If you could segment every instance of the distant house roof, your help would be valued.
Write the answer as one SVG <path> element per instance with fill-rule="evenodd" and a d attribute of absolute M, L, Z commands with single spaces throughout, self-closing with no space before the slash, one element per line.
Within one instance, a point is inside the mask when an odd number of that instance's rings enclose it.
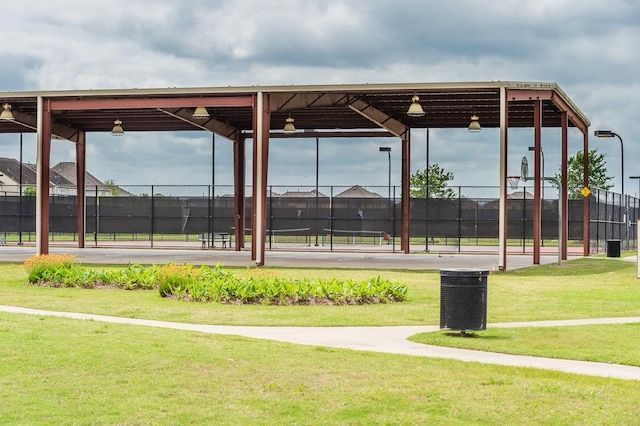
<path fill-rule="evenodd" d="M 318 192 L 314 189 L 315 190 L 307 191 L 288 191 L 283 193 L 279 195 L 280 197 L 291 198 L 315 198 L 317 193 L 317 195 L 319 197 L 327 198 L 327 195 L 323 194 L 323 193 L 318 191 Z"/>
<path fill-rule="evenodd" d="M 77 183 L 76 168 L 76 162 L 61 162 L 50 169 L 62 176 L 74 185 L 78 184 Z M 96 178 L 90 173 L 86 171 L 85 176 L 85 180 L 86 186 L 97 186 L 101 189 L 109 189 L 105 184 Z"/>
<path fill-rule="evenodd" d="M 335 198 L 384 198 L 383 196 L 377 193 L 368 190 L 358 185 L 356 185 L 336 195 L 335 194 Z"/>
<path fill-rule="evenodd" d="M 49 178 L 50 183 L 58 187 L 75 187 L 75 183 L 72 182 L 64 176 L 52 169 L 50 169 Z M 26 163 L 28 164 L 24 164 L 25 169 L 29 169 L 33 171 L 35 177 L 37 174 L 37 169 L 35 164 L 30 164 Z M 35 180 L 32 185 L 36 185 Z M 24 176 L 23 177 L 23 184 L 24 182 Z M 24 170 L 22 174 L 24 175 Z"/>
<path fill-rule="evenodd" d="M 5 175 L 10 179 L 16 182 L 20 182 L 20 161 L 10 158 L 0 157 L 0 172 Z M 25 185 L 36 185 L 37 177 L 34 169 L 25 164 L 22 170 L 22 183 Z"/>
<path fill-rule="evenodd" d="M 20 162 L 16 159 L 0 157 L 0 172 L 15 182 L 20 182 Z M 37 186 L 37 173 L 35 164 L 24 163 L 22 169 L 22 184 L 28 186 Z M 50 184 L 59 187 L 71 187 L 75 185 L 60 174 L 53 170 L 50 170 Z"/>
<path fill-rule="evenodd" d="M 69 180 L 73 185 L 77 185 L 76 166 L 76 162 L 60 162 L 50 170 L 59 174 Z M 85 171 L 85 186 L 91 188 L 96 188 L 100 191 L 105 192 L 111 192 L 111 187 L 101 181 L 87 171 Z M 134 195 L 120 187 L 117 187 L 117 194 L 113 195 L 128 196 Z"/>
<path fill-rule="evenodd" d="M 534 199 L 534 198 L 533 194 L 532 194 L 527 191 L 516 191 L 511 193 L 507 194 L 507 198 L 510 199 L 525 199 L 530 200 Z"/>
<path fill-rule="evenodd" d="M 76 172 L 76 166 L 74 162 L 61 162 L 50 169 L 50 185 L 57 187 L 74 188 L 77 186 Z M 20 182 L 20 162 L 16 159 L 0 157 L 0 174 L 2 174 L 14 182 Z M 35 164 L 24 163 L 22 169 L 22 184 L 25 186 L 37 186 L 37 170 Z M 105 184 L 88 172 L 86 172 L 86 186 L 90 188 L 97 187 L 100 192 L 111 192 L 111 188 Z M 134 195 L 121 188 L 118 188 L 119 194 L 117 195 L 126 196 Z M 7 178 L 2 182 L 6 184 Z"/>

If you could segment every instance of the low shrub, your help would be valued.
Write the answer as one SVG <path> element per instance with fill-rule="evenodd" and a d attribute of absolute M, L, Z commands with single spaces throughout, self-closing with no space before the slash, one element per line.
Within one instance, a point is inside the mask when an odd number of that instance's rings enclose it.
<path fill-rule="evenodd" d="M 144 267 L 140 265 L 128 265 L 126 268 L 112 271 L 96 271 L 79 265 L 76 258 L 71 255 L 48 254 L 31 257 L 24 262 L 25 269 L 27 270 L 29 283 L 46 286 L 57 287 L 68 287 L 91 288 L 104 286 L 121 288 L 129 290 L 134 289 L 155 289 L 157 285 L 157 279 L 158 267 Z"/>
<path fill-rule="evenodd" d="M 269 271 L 257 269 L 248 278 L 241 278 L 219 265 L 213 267 L 170 264 L 159 266 L 146 267 L 138 265 L 130 265 L 122 269 L 98 272 L 82 267 L 73 256 L 63 255 L 44 255 L 30 258 L 25 263 L 30 283 L 58 287 L 72 287 L 89 288 L 109 286 L 128 290 L 139 289 L 158 289 L 161 297 L 194 302 L 211 302 L 235 304 L 257 304 L 280 305 L 303 304 L 363 304 L 399 302 L 407 299 L 407 288 L 404 284 L 391 282 L 378 276 L 364 281 L 342 280 L 336 278 L 313 280 L 305 278 L 299 279 L 280 277 Z"/>
<path fill-rule="evenodd" d="M 151 290 L 157 288 L 158 278 L 160 271 L 159 266 L 145 266 L 134 264 L 130 264 L 125 268 L 120 270 L 103 271 L 97 278 L 101 285 L 107 286 L 111 286 L 127 290 L 137 290 L 135 289 Z"/>
<path fill-rule="evenodd" d="M 202 267 L 197 269 L 189 266 L 168 265 L 162 269 L 159 289 L 161 297 L 169 297 L 186 301 L 231 303 L 232 304 L 257 304 L 280 305 L 303 304 L 360 304 L 400 302 L 407 299 L 407 288 L 405 284 L 391 282 L 378 276 L 362 282 L 350 280 L 328 279 L 324 280 L 296 279 L 265 275 L 259 270 L 253 275 L 246 278 L 240 278 L 220 266 L 213 268 Z"/>
<path fill-rule="evenodd" d="M 32 257 L 23 262 L 28 275 L 28 281 L 33 284 L 37 283 L 58 286 L 73 286 L 76 279 L 82 272 L 77 264 L 77 259 L 71 255 L 46 254 Z"/>

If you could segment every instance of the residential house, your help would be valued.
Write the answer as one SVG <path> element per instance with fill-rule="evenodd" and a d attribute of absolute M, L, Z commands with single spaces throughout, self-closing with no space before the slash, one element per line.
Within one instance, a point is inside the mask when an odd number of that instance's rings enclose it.
<path fill-rule="evenodd" d="M 20 168 L 20 162 L 15 159 L 0 157 L 0 192 L 6 195 L 19 195 L 21 183 L 23 194 L 31 192 L 28 188 L 35 188 L 37 184 L 37 176 L 36 165 L 25 163 Z M 52 195 L 76 195 L 76 190 L 75 185 L 51 169 L 50 173 L 49 192 Z"/>
<path fill-rule="evenodd" d="M 85 187 L 86 196 L 91 197 L 98 195 L 99 196 L 131 196 L 132 194 L 118 187 L 113 190 L 118 193 L 113 193 L 111 188 L 102 182 L 86 170 L 85 175 Z M 76 162 L 60 162 L 50 170 L 60 175 L 73 184 L 74 188 L 77 188 L 76 167 Z"/>
<path fill-rule="evenodd" d="M 37 184 L 37 170 L 35 164 L 24 163 L 21 170 L 19 161 L 15 159 L 0 157 L 0 192 L 5 195 L 18 195 L 20 192 L 20 185 L 22 182 L 22 194 L 27 194 L 32 193 Z M 72 162 L 61 162 L 50 169 L 49 192 L 52 195 L 77 195 L 76 165 Z M 99 196 L 112 196 L 111 188 L 96 178 L 88 172 L 86 172 L 85 183 L 86 181 L 86 196 L 96 196 L 96 190 Z M 118 188 L 119 195 L 131 195 L 130 193 L 122 189 Z"/>
<path fill-rule="evenodd" d="M 360 198 L 373 199 L 382 199 L 386 200 L 386 198 L 379 194 L 375 192 L 370 191 L 365 188 L 358 185 L 355 185 L 338 194 L 333 197 L 338 198 L 355 198 L 362 199 Z"/>

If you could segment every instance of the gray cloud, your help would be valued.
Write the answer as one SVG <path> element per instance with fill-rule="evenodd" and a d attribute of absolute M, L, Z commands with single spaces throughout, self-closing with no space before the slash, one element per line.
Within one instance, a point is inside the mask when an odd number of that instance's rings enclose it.
<path fill-rule="evenodd" d="M 640 61 L 640 4 L 633 0 L 554 1 L 550 0 L 461 0 L 456 2 L 297 0 L 270 2 L 244 0 L 172 2 L 165 0 L 150 2 L 113 1 L 104 2 L 24 0 L 3 5 L 2 77 L 0 90 L 78 89 L 203 86 L 509 80 L 557 82 L 591 120 L 594 128 L 609 127 L 624 136 L 627 158 L 640 157 L 640 148 L 635 146 L 640 83 L 636 70 Z M 111 178 L 124 183 L 185 183 L 208 184 L 211 179 L 211 135 L 198 132 L 190 134 L 128 134 L 116 141 L 108 135 L 91 135 L 87 157 L 89 168 L 101 179 Z M 320 183 L 326 185 L 386 185 L 385 158 L 376 150 L 380 144 L 393 145 L 392 181 L 399 186 L 400 146 L 397 140 L 354 141 L 329 139 L 320 143 Z M 431 159 L 455 174 L 454 184 L 499 184 L 495 168 L 498 152 L 497 134 L 489 128 L 473 136 L 464 131 L 431 130 Z M 269 183 L 314 185 L 315 178 L 315 144 L 309 141 L 272 141 Z M 513 130 L 510 139 L 509 173 L 518 171 L 520 159 L 533 139 L 530 133 Z M 231 184 L 231 145 L 220 139 L 216 152 L 216 178 L 219 183 Z M 619 148 L 592 137 L 591 145 L 607 151 L 610 171 L 619 170 Z M 560 163 L 555 134 L 544 135 L 543 143 L 548 167 Z M 411 169 L 423 168 L 425 151 L 422 140 L 414 136 Z M 55 144 L 51 162 L 73 160 L 73 146 Z M 17 157 L 15 136 L 0 136 L 0 151 Z M 581 148 L 581 137 L 573 135 L 569 145 L 573 153 Z M 33 138 L 26 138 L 25 152 L 35 155 Z M 639 173 L 628 159 L 630 174 Z"/>

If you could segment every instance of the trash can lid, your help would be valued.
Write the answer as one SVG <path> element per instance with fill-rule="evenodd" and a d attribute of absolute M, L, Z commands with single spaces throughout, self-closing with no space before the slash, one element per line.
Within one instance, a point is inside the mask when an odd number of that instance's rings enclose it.
<path fill-rule="evenodd" d="M 480 276 L 489 275 L 489 269 L 471 268 L 446 268 L 444 269 L 440 269 L 441 276 L 466 276 L 464 275 L 471 276 Z"/>

